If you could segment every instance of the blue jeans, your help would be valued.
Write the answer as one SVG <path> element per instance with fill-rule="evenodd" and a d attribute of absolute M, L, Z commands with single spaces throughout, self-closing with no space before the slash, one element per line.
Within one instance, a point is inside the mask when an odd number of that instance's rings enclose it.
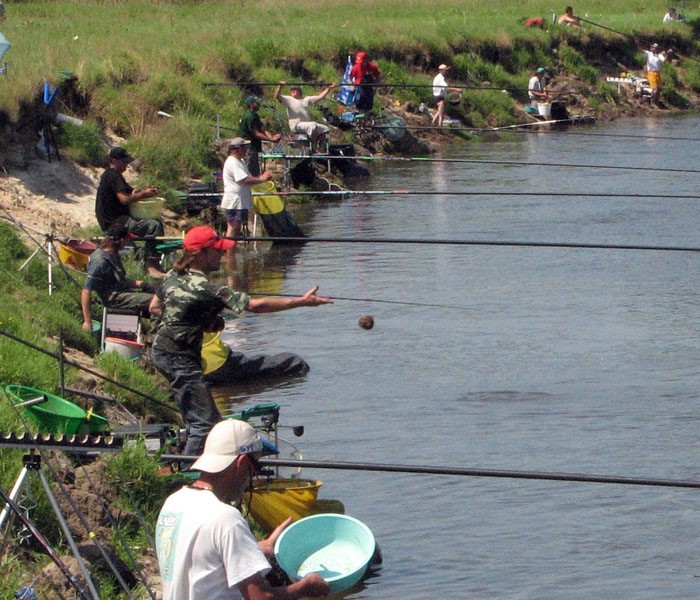
<path fill-rule="evenodd" d="M 173 353 L 161 351 L 155 345 L 152 349 L 152 359 L 156 367 L 166 378 L 170 384 L 173 398 L 178 406 L 186 426 L 187 438 L 184 450 L 185 455 L 201 455 L 206 437 L 213 426 L 222 419 L 208 386 L 204 380 L 200 356 L 189 352 Z"/>

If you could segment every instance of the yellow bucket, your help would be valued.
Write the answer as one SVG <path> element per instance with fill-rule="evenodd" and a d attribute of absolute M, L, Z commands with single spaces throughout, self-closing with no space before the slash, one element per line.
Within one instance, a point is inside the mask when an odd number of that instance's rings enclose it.
<path fill-rule="evenodd" d="M 251 516 L 262 526 L 271 532 L 288 517 L 292 517 L 293 522 L 311 514 L 322 482 L 314 480 L 296 479 L 275 479 L 270 482 L 263 481 L 254 485 L 249 507 Z"/>
<path fill-rule="evenodd" d="M 90 256 L 97 246 L 91 242 L 84 240 L 71 239 L 58 242 L 58 256 L 61 263 L 83 271 L 87 265 Z"/>

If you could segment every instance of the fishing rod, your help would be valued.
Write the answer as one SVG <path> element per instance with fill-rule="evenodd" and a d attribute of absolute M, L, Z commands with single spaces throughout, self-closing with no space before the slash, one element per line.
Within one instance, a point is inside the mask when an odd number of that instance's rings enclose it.
<path fill-rule="evenodd" d="M 507 470 L 498 470 L 482 468 L 451 467 L 340 461 L 323 461 L 270 458 L 262 458 L 259 462 L 263 465 L 273 467 L 291 467 L 397 473 L 497 478 L 595 483 L 694 489 L 700 489 L 700 481 L 606 475 L 593 475 L 573 473 Z M 161 455 L 159 460 L 167 462 L 178 461 L 185 463 L 194 463 L 198 456 L 174 455 Z"/>
<path fill-rule="evenodd" d="M 588 132 L 564 130 L 548 129 L 540 131 L 536 131 L 521 129 L 513 129 L 513 133 L 519 133 L 554 134 L 564 136 L 576 136 L 605 137 L 626 139 L 654 140 L 685 141 L 700 142 L 700 138 L 677 136 L 644 135 L 604 133 L 594 132 Z M 463 130 L 475 133 L 491 133 L 505 130 L 507 126 L 503 128 L 475 129 L 466 128 Z"/>
<path fill-rule="evenodd" d="M 395 244 L 422 245 L 490 246 L 497 247 L 521 247 L 583 249 L 616 250 L 631 250 L 685 252 L 700 252 L 700 247 L 635 245 L 556 242 L 493 241 L 489 240 L 469 240 L 441 239 L 431 240 L 412 238 L 348 238 L 338 237 L 334 238 L 314 237 L 243 237 L 238 236 L 225 238 L 243 242 L 281 242 L 308 243 L 312 242 L 327 243 Z"/>
<path fill-rule="evenodd" d="M 427 303 L 402 301 L 385 300 L 369 298 L 358 298 L 346 297 L 331 295 L 333 300 L 373 303 L 378 303 L 409 306 L 452 309 L 470 311 L 475 310 L 471 307 L 457 306 L 451 305 Z M 295 297 L 293 294 L 273 294 L 249 292 L 250 296 Z"/>
<path fill-rule="evenodd" d="M 367 156 L 356 156 L 316 155 L 290 155 L 279 153 L 262 153 L 261 157 L 267 159 L 301 159 L 337 160 L 375 161 L 396 162 L 429 162 L 459 164 L 483 164 L 517 166 L 550 167 L 573 168 L 606 169 L 653 172 L 661 172 L 695 174 L 700 173 L 698 169 L 663 168 L 657 167 L 601 165 L 568 163 L 538 163 L 522 161 L 489 160 L 483 159 L 436 158 L 428 157 Z"/>
<path fill-rule="evenodd" d="M 64 359 L 65 363 L 120 388 L 135 394 L 144 399 L 170 410 L 175 410 L 173 406 L 159 400 L 131 387 L 117 381 L 103 374 L 88 368 L 75 361 L 68 359 Z M 40 347 L 16 336 L 4 330 L 0 329 L 0 336 L 4 336 L 53 358 L 59 361 L 59 356 L 55 353 Z"/>
<path fill-rule="evenodd" d="M 611 28 L 589 20 L 582 17 L 576 16 L 579 20 L 609 31 L 635 41 L 637 41 L 636 37 L 632 35 L 623 33 L 617 30 Z"/>
<path fill-rule="evenodd" d="M 48 555 L 75 590 L 81 600 L 90 600 L 99 599 L 98 595 L 92 595 L 80 582 L 72 573 L 47 540 L 32 521 L 25 515 L 22 509 L 7 493 L 0 484 L 0 495 L 4 501 L 18 517 L 26 529 L 32 534 L 44 551 Z"/>
<path fill-rule="evenodd" d="M 373 87 L 377 88 L 384 87 L 407 89 L 421 88 L 425 89 L 434 87 L 432 83 L 418 84 L 412 84 L 384 82 L 358 84 L 352 83 L 337 83 L 338 86 L 352 86 Z M 488 86 L 451 84 L 447 87 L 464 90 L 490 90 L 514 92 L 529 92 L 527 88 Z M 205 82 L 204 86 L 245 87 L 276 87 L 280 83 L 266 82 Z M 287 87 L 294 86 L 305 86 L 325 87 L 332 84 L 329 82 L 285 82 Z M 580 95 L 580 93 L 569 91 L 563 91 L 558 93 L 569 95 Z"/>
<path fill-rule="evenodd" d="M 418 190 L 397 189 L 395 190 L 340 190 L 318 191 L 279 191 L 264 193 L 252 193 L 253 197 L 274 195 L 281 196 L 347 196 L 351 195 L 374 196 L 395 196 L 400 195 L 423 196 L 468 196 L 539 197 L 573 197 L 612 198 L 649 199 L 677 199 L 681 200 L 688 199 L 700 199 L 700 195 L 649 194 L 641 193 L 609 193 L 587 192 L 541 192 L 535 191 L 531 192 L 523 191 L 512 192 L 492 191 L 452 191 Z"/>

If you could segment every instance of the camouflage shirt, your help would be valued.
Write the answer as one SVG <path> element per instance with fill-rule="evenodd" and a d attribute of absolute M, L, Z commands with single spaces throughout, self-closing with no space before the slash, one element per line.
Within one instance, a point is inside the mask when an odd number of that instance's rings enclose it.
<path fill-rule="evenodd" d="M 249 298 L 247 294 L 234 291 L 225 285 L 208 281 L 205 274 L 196 270 L 190 270 L 181 275 L 172 269 L 162 281 L 157 293 L 164 307 L 153 343 L 154 348 L 170 353 L 189 352 L 200 355 L 203 335 L 222 310 L 227 310 L 237 316 L 247 309 Z"/>

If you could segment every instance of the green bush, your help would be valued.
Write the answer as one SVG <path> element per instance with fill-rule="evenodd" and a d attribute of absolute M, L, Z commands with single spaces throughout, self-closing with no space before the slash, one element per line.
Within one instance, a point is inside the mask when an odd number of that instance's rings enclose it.
<path fill-rule="evenodd" d="M 65 154 L 72 160 L 82 165 L 91 165 L 98 164 L 104 157 L 104 147 L 101 138 L 101 130 L 98 124 L 91 120 L 86 122 L 81 126 L 66 122 L 61 123 L 59 131 L 59 144 L 61 151 Z"/>

